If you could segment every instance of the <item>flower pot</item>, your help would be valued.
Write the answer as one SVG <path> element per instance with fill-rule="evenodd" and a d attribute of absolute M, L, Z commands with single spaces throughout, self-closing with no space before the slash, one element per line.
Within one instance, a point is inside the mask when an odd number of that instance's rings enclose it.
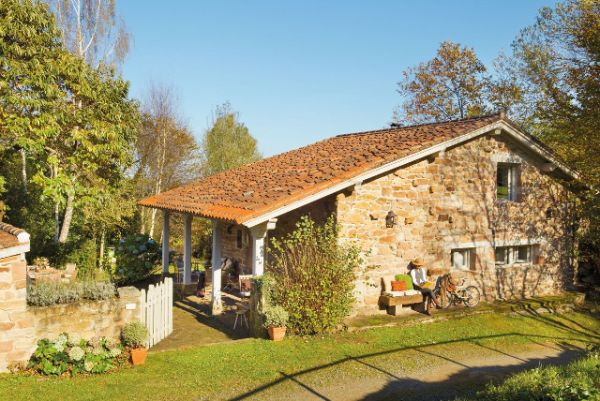
<path fill-rule="evenodd" d="M 407 286 L 405 281 L 391 281 L 391 287 L 392 291 L 403 291 L 407 290 Z"/>
<path fill-rule="evenodd" d="M 276 327 L 272 326 L 268 328 L 269 337 L 274 341 L 282 341 L 285 336 L 286 331 L 286 327 Z"/>
<path fill-rule="evenodd" d="M 147 349 L 143 347 L 141 347 L 137 348 L 131 349 L 131 358 L 133 365 L 140 365 L 144 364 L 145 361 L 147 356 Z"/>

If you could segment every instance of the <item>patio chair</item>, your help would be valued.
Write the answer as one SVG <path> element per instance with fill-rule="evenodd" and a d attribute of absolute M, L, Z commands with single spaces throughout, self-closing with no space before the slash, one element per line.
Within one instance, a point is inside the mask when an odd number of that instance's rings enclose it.
<path fill-rule="evenodd" d="M 235 330 L 237 326 L 238 319 L 240 319 L 240 323 L 241 327 L 243 327 L 245 322 L 246 327 L 249 328 L 248 320 L 247 318 L 247 314 L 249 310 L 248 306 L 242 303 L 236 303 L 236 309 L 235 314 L 236 314 L 234 322 L 233 329 Z"/>

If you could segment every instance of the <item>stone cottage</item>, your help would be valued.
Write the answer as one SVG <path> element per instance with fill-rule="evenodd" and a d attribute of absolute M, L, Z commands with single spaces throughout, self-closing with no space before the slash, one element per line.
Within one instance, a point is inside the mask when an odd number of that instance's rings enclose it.
<path fill-rule="evenodd" d="M 356 311 L 376 312 L 383 276 L 405 272 L 411 259 L 422 256 L 429 268 L 439 274 L 450 271 L 458 272 L 479 286 L 487 300 L 557 293 L 570 285 L 573 274 L 574 223 L 571 207 L 571 184 L 577 176 L 558 160 L 547 147 L 512 123 L 503 113 L 475 118 L 341 135 L 227 171 L 141 200 L 140 205 L 161 209 L 164 213 L 164 250 L 168 252 L 169 213 L 184 213 L 184 266 L 186 283 L 191 278 L 191 223 L 193 215 L 211 219 L 213 226 L 213 313 L 220 312 L 220 263 L 222 257 L 235 258 L 254 275 L 262 275 L 265 268 L 265 245 L 270 237 L 283 235 L 291 230 L 300 216 L 308 214 L 320 222 L 334 213 L 342 241 L 357 241 L 366 252 L 365 269 L 360 269 L 356 283 Z"/>

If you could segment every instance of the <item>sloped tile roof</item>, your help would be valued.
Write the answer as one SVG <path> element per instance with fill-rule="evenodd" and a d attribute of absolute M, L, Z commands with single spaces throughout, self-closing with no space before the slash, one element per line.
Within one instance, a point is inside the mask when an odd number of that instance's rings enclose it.
<path fill-rule="evenodd" d="M 15 227 L 11 225 L 6 223 L 0 222 L 0 249 L 10 248 L 21 244 L 18 238 L 18 235 L 26 232 L 23 230 Z"/>
<path fill-rule="evenodd" d="M 139 205 L 162 209 L 190 213 L 195 215 L 240 223 L 311 195 L 370 170 L 486 126 L 503 118 L 500 113 L 476 118 L 404 127 L 400 127 L 341 135 L 213 175 L 141 200 Z"/>

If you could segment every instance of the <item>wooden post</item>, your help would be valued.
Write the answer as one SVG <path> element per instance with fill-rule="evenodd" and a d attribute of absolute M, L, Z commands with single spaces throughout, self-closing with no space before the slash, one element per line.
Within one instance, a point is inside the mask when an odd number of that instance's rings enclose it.
<path fill-rule="evenodd" d="M 222 313 L 221 286 L 221 226 L 217 220 L 212 220 L 212 288 L 211 311 L 214 316 Z"/>
<path fill-rule="evenodd" d="M 163 224 L 162 247 L 162 257 L 163 273 L 166 274 L 169 272 L 169 251 L 170 253 L 169 246 L 170 230 L 169 219 L 170 215 L 169 211 L 163 210 Z"/>

